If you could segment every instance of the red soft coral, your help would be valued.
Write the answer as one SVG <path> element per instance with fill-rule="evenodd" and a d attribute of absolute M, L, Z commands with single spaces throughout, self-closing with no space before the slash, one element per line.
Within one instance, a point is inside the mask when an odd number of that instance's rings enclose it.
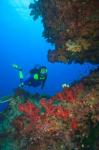
<path fill-rule="evenodd" d="M 19 104 L 19 108 L 18 106 L 19 110 L 20 111 L 24 113 L 25 113 L 25 115 L 32 119 L 34 121 L 38 121 L 40 119 L 39 112 L 40 112 L 38 108 L 32 103 L 29 101 L 27 101 L 27 102 L 23 104 Z"/>

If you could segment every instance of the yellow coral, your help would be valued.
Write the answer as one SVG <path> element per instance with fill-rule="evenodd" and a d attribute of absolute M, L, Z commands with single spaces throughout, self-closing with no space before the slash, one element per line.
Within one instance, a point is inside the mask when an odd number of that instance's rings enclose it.
<path fill-rule="evenodd" d="M 81 51 L 81 46 L 79 45 L 77 45 L 77 43 L 71 40 L 68 40 L 66 43 L 66 49 L 69 51 L 76 52 Z"/>
<path fill-rule="evenodd" d="M 74 52 L 79 52 L 83 50 L 88 50 L 89 49 L 91 45 L 90 41 L 82 38 L 76 40 L 75 41 L 69 40 L 66 42 L 66 50 Z"/>

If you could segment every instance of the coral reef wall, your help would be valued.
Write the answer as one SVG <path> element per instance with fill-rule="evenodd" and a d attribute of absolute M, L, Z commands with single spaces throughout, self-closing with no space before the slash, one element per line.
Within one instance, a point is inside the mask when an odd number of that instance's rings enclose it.
<path fill-rule="evenodd" d="M 49 42 L 53 44 L 55 44 L 55 50 L 49 50 L 48 55 L 48 60 L 51 62 L 56 62 L 56 61 L 65 63 L 74 60 L 81 63 L 84 61 L 89 62 L 95 63 L 99 63 L 99 12 L 99 1 L 97 0 L 38 0 L 33 3 L 30 4 L 31 12 L 30 16 L 31 15 L 36 20 L 40 15 L 42 18 L 42 22 L 44 26 L 43 37 Z"/>
<path fill-rule="evenodd" d="M 23 95 L 21 88 L 19 94 L 19 95 L 12 97 L 12 101 L 10 102 L 9 109 L 5 113 L 6 119 L 3 124 L 2 128 L 4 129 L 4 133 L 2 133 L 2 142 L 0 145 L 2 150 L 39 150 L 98 150 L 99 148 L 99 100 L 98 102 L 99 97 L 98 90 L 95 89 L 95 87 L 89 89 L 82 83 L 80 83 L 68 88 L 66 87 L 61 91 L 48 99 L 47 97 L 43 97 L 38 100 L 38 99 L 32 95 L 28 95 L 26 98 L 27 92 L 23 91 Z M 5 140 L 7 140 L 9 144 L 5 144 Z M 20 94 L 21 91 L 21 96 Z"/>
<path fill-rule="evenodd" d="M 95 91 L 96 89 L 98 94 L 99 88 L 99 69 L 98 69 L 93 72 L 87 77 L 83 79 L 83 83 L 86 87 L 87 88 L 91 89 L 94 88 L 95 88 Z"/>

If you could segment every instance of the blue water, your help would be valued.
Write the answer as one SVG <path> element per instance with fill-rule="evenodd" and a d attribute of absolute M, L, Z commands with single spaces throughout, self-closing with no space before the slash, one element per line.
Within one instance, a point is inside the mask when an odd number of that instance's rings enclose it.
<path fill-rule="evenodd" d="M 37 64 L 39 64 L 44 65 L 48 67 L 48 79 L 47 79 L 45 88 L 42 90 L 39 88 L 25 88 L 29 91 L 33 93 L 37 92 L 41 93 L 45 94 L 44 93 L 52 95 L 61 90 L 61 84 L 64 83 L 70 84 L 76 81 L 89 74 L 90 69 L 95 69 L 95 65 L 85 63 L 83 65 L 71 63 L 73 64 L 65 64 L 57 63 L 53 64 L 47 61 L 47 53 L 49 49 L 54 49 L 54 45 L 52 45 L 46 42 L 46 41 L 42 36 L 43 26 L 41 22 L 41 18 L 40 17 L 37 21 L 33 21 L 31 16 L 29 16 L 30 11 L 28 7 L 30 0 L 1 0 L 0 3 L 0 96 L 8 95 L 12 94 L 14 89 L 18 86 L 19 83 L 18 76 L 17 72 L 13 69 L 11 65 L 14 64 L 12 63 L 17 64 L 23 68 L 25 76 L 27 76 L 29 70 L 35 66 Z"/>
<path fill-rule="evenodd" d="M 0 103 L 0 112 L 2 112 L 7 109 L 5 108 L 8 108 L 9 102 L 3 102 L 5 103 Z"/>

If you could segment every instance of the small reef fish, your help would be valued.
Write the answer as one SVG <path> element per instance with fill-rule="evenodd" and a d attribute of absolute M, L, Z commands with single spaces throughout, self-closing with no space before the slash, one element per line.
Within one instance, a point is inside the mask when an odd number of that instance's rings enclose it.
<path fill-rule="evenodd" d="M 69 84 L 63 83 L 62 86 L 63 90 L 65 88 L 69 88 L 71 86 Z"/>

